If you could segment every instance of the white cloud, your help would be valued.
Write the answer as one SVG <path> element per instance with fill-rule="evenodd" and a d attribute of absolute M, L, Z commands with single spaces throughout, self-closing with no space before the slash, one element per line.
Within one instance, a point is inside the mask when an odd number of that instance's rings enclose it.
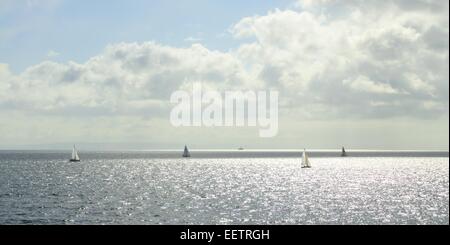
<path fill-rule="evenodd" d="M 0 65 L 0 109 L 15 116 L 15 112 L 29 115 L 46 113 L 59 117 L 76 116 L 86 118 L 118 118 L 129 117 L 136 121 L 143 118 L 168 118 L 170 93 L 178 89 L 188 89 L 193 82 L 204 81 L 206 87 L 222 90 L 274 88 L 280 91 L 281 116 L 290 120 L 305 119 L 338 119 L 343 117 L 378 118 L 406 117 L 411 118 L 448 116 L 449 55 L 448 50 L 448 1 L 417 0 L 405 1 L 314 0 L 299 2 L 300 9 L 286 10 L 275 10 L 265 15 L 244 18 L 231 27 L 232 36 L 243 41 L 239 47 L 228 52 L 212 51 L 199 44 L 194 44 L 187 48 L 177 48 L 152 42 L 138 43 L 121 43 L 108 46 L 104 51 L 83 63 L 61 63 L 46 61 L 30 67 L 20 74 L 12 74 L 6 65 Z M 200 41 L 192 37 L 185 40 L 191 42 Z M 131 127 L 140 127 L 130 122 Z M 104 123 L 98 126 L 106 127 Z"/>
<path fill-rule="evenodd" d="M 336 110 L 345 110 L 352 115 L 365 114 L 366 111 L 372 111 L 371 117 L 385 117 L 387 111 L 390 116 L 404 115 L 413 116 L 427 115 L 432 111 L 438 114 L 447 114 L 448 106 L 448 2 L 444 1 L 417 0 L 409 1 L 368 1 L 352 0 L 346 1 L 329 0 L 325 1 L 299 1 L 299 11 L 289 10 L 284 11 L 276 10 L 265 15 L 244 18 L 230 29 L 236 38 L 254 38 L 240 47 L 236 54 L 249 67 L 268 85 L 277 87 L 292 98 L 290 105 L 297 103 L 297 107 L 305 106 L 304 111 L 313 108 L 321 108 L 328 115 L 343 115 Z M 393 109 L 387 107 L 385 112 L 370 102 L 374 99 L 380 100 L 384 103 L 393 105 Z M 441 107 L 421 107 L 426 99 L 445 105 Z M 365 96 L 369 91 L 373 96 Z M 414 111 L 409 108 L 419 108 Z"/>
<path fill-rule="evenodd" d="M 49 58 L 53 58 L 56 57 L 60 55 L 59 53 L 53 50 L 51 50 L 47 53 L 47 57 Z"/>
<path fill-rule="evenodd" d="M 244 88 L 273 88 L 281 91 L 281 103 L 286 107 L 301 109 L 313 118 L 316 112 L 312 108 L 333 111 L 328 115 L 340 115 L 337 105 L 344 110 L 351 110 L 354 116 L 362 110 L 358 105 L 370 108 L 373 100 L 396 105 L 392 115 L 405 112 L 405 107 L 423 108 L 413 112 L 421 115 L 421 110 L 434 109 L 438 107 L 422 107 L 423 101 L 432 101 L 448 106 L 448 46 L 443 44 L 448 38 L 448 24 L 445 20 L 445 11 L 434 13 L 429 12 L 436 6 L 436 1 L 415 1 L 408 4 L 402 1 L 388 1 L 384 3 L 377 1 L 329 1 L 301 1 L 303 11 L 287 10 L 276 10 L 264 15 L 244 18 L 232 27 L 231 31 L 235 38 L 252 38 L 231 52 L 212 51 L 199 44 L 194 44 L 188 48 L 176 48 L 153 43 L 122 43 L 108 46 L 105 51 L 82 64 L 46 62 L 30 67 L 23 74 L 8 75 L 10 80 L 6 82 L 14 97 L 7 100 L 9 107 L 20 109 L 70 112 L 74 110 L 81 114 L 85 109 L 89 115 L 100 111 L 104 113 L 139 113 L 146 108 L 158 114 L 167 103 L 170 93 L 195 81 L 203 81 L 219 89 Z M 367 97 L 363 93 L 372 93 L 376 98 Z M 48 56 L 56 56 L 56 52 L 50 51 Z M 404 103 L 391 103 L 394 101 L 404 101 Z M 375 105 L 376 113 L 381 112 Z M 186 41 L 196 41 L 194 37 Z"/>
<path fill-rule="evenodd" d="M 186 42 L 199 42 L 203 40 L 202 38 L 192 37 L 188 37 L 183 40 Z"/>
<path fill-rule="evenodd" d="M 81 113 L 85 110 L 88 115 L 99 113 L 141 113 L 145 108 L 159 116 L 167 106 L 167 101 L 173 91 L 181 88 L 186 89 L 188 84 L 197 81 L 202 81 L 222 90 L 235 88 L 254 89 L 273 88 L 281 91 L 281 104 L 288 109 L 300 109 L 313 118 L 328 110 L 330 116 L 340 115 L 339 110 L 351 110 L 353 116 L 374 107 L 374 117 L 380 112 L 379 107 L 372 104 L 373 100 L 394 105 L 395 110 L 389 111 L 392 115 L 412 112 L 404 108 L 416 107 L 420 109 L 407 116 L 421 115 L 423 111 L 434 110 L 438 113 L 445 113 L 440 109 L 448 107 L 448 47 L 443 44 L 448 38 L 448 22 L 444 22 L 445 12 L 438 14 L 428 12 L 436 3 L 430 2 L 430 8 L 421 8 L 427 1 L 416 1 L 410 9 L 402 9 L 405 3 L 395 1 L 383 4 L 376 1 L 370 1 L 366 4 L 356 1 L 303 1 L 303 11 L 287 10 L 276 10 L 264 15 L 244 18 L 232 27 L 231 31 L 235 38 L 250 38 L 238 48 L 229 52 L 212 51 L 199 44 L 194 44 L 188 48 L 176 48 L 153 43 L 121 43 L 109 46 L 100 54 L 81 64 L 70 62 L 66 64 L 45 61 L 29 68 L 21 74 L 11 75 L 6 83 L 14 97 L 8 99 L 7 104 L 10 108 L 51 112 Z M 425 100 L 446 105 L 442 107 L 422 107 Z M 336 9 L 343 9 L 339 15 L 332 11 Z M 50 51 L 49 56 L 55 56 L 56 52 Z M 374 98 L 362 94 L 372 93 Z"/>
<path fill-rule="evenodd" d="M 375 82 L 364 76 L 359 76 L 355 79 L 348 79 L 343 81 L 343 85 L 347 86 L 353 90 L 361 92 L 373 93 L 388 94 L 399 94 L 399 92 L 388 84 Z"/>
<path fill-rule="evenodd" d="M 91 115 L 95 113 L 106 114 L 116 113 L 121 114 L 138 113 L 147 110 L 147 114 L 158 114 L 160 109 L 167 105 L 172 92 L 183 87 L 187 87 L 186 83 L 201 81 L 213 85 L 217 88 L 226 88 L 244 84 L 251 79 L 242 67 L 239 61 L 230 54 L 209 50 L 197 43 L 188 48 L 174 48 L 149 42 L 140 44 L 134 43 L 124 43 L 108 46 L 103 53 L 94 57 L 82 64 L 71 62 L 65 64 L 47 61 L 28 68 L 22 73 L 16 76 L 12 76 L 6 67 L 2 67 L 2 74 L 7 77 L 5 84 L 11 87 L 10 93 L 15 95 L 7 101 L 3 100 L 10 108 L 24 110 L 41 111 L 49 113 L 63 113 L 68 114 L 75 113 Z"/>

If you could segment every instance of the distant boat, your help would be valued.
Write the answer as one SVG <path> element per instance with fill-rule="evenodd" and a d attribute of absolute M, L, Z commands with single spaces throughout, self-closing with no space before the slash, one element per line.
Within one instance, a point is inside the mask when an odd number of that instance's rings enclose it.
<path fill-rule="evenodd" d="M 240 151 L 245 150 L 243 149 L 245 148 L 241 147 L 237 149 Z"/>
<path fill-rule="evenodd" d="M 304 149 L 302 161 L 302 168 L 310 168 L 312 167 L 307 154 L 306 149 Z"/>
<path fill-rule="evenodd" d="M 342 147 L 342 150 L 341 157 L 347 157 L 347 154 L 344 147 Z"/>
<path fill-rule="evenodd" d="M 191 157 L 190 153 L 187 147 L 188 146 L 185 146 L 183 156 L 185 158 Z"/>
<path fill-rule="evenodd" d="M 79 162 L 81 161 L 79 157 L 78 152 L 75 146 L 75 144 L 73 147 L 72 156 L 70 160 L 70 162 Z"/>

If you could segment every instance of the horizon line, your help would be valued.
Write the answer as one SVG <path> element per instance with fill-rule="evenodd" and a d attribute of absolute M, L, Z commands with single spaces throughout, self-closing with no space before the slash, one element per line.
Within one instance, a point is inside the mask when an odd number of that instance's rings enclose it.
<path fill-rule="evenodd" d="M 303 151 L 304 147 L 300 148 L 286 148 L 282 149 L 278 148 L 246 148 L 242 149 L 234 148 L 190 148 L 189 146 L 189 151 L 194 152 L 219 152 L 223 151 L 250 152 L 259 152 L 263 151 L 278 152 L 292 152 Z M 170 152 L 183 151 L 183 148 L 176 148 L 142 149 L 117 149 L 119 148 L 97 149 L 89 148 L 83 149 L 83 147 L 76 146 L 78 150 L 89 152 L 100 152 L 98 151 L 115 152 L 125 151 L 134 152 Z M 346 151 L 351 152 L 450 152 L 450 150 L 448 149 L 419 150 L 415 149 L 378 149 L 356 148 L 345 148 Z M 66 151 L 66 149 L 60 148 L 16 148 L 4 148 L 0 147 L 0 152 L 3 151 Z M 306 148 L 307 151 L 314 152 L 341 152 L 342 148 Z M 67 151 L 72 149 L 67 148 Z"/>

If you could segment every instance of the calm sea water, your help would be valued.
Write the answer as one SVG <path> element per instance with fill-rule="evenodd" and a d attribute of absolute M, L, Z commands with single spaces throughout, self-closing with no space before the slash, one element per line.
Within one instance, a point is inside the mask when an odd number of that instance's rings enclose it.
<path fill-rule="evenodd" d="M 186 159 L 179 158 L 180 152 L 80 152 L 83 162 L 73 163 L 67 162 L 70 152 L 38 152 L 0 151 L 0 224 L 445 224 L 449 225 L 449 163 L 448 152 L 352 152 L 351 157 L 339 158 L 337 152 L 323 152 L 311 153 L 312 169 L 300 169 L 300 152 L 192 152 L 194 158 Z"/>

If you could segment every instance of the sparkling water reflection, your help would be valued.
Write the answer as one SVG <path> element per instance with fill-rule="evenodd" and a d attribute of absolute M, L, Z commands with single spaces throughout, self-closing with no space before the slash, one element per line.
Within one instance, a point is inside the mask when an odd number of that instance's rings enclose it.
<path fill-rule="evenodd" d="M 31 154 L 23 157 L 0 157 L 0 224 L 449 224 L 449 157 L 409 157 L 313 158 L 313 169 L 301 169 L 299 158 L 258 158 L 186 159 L 164 158 L 149 159 L 128 157 L 111 159 L 96 157 L 72 164 L 54 155 L 36 157 Z"/>

